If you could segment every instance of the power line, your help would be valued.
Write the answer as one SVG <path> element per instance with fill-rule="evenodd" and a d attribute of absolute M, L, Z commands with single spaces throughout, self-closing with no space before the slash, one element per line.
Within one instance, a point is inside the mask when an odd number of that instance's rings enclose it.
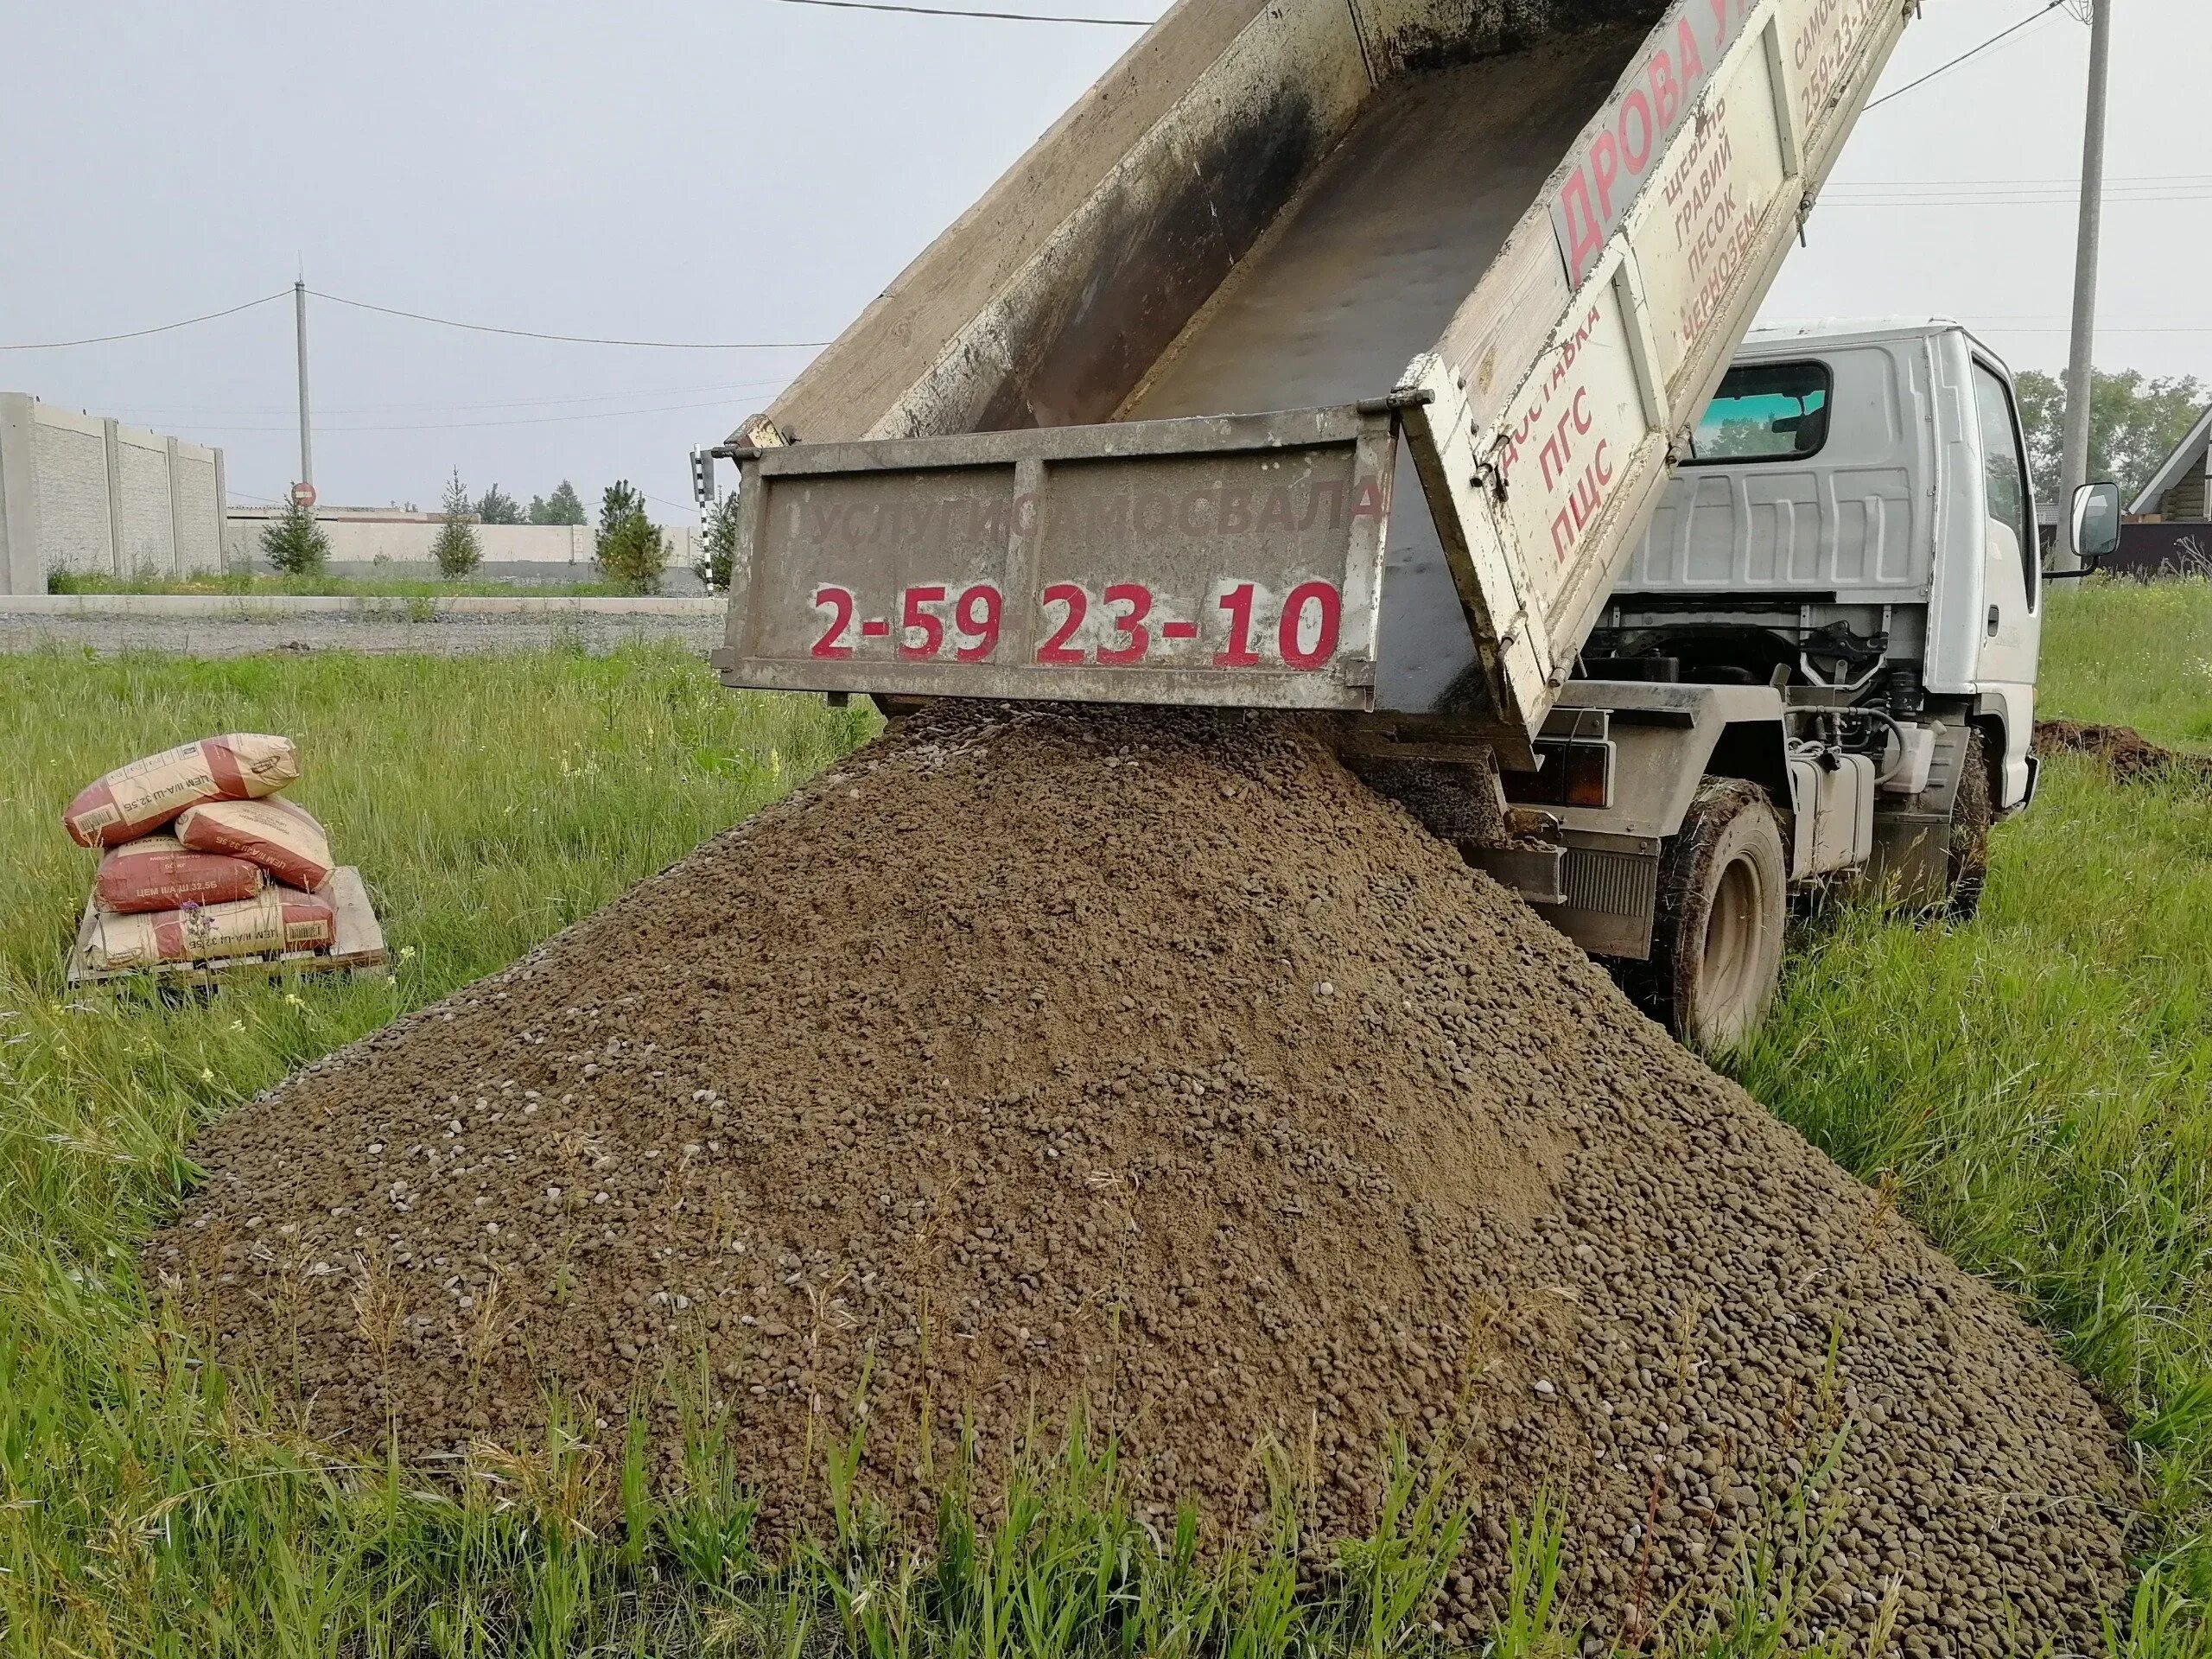
<path fill-rule="evenodd" d="M 13 351 L 61 349 L 136 339 L 176 330 L 226 317 L 287 296 L 289 289 L 219 310 L 157 326 L 117 334 L 60 341 L 0 343 L 0 350 Z"/>
<path fill-rule="evenodd" d="M 2069 204 L 2076 199 L 2073 194 L 2045 192 L 2010 194 L 1978 193 L 1950 194 L 1822 196 L 1825 205 L 1889 207 L 1980 205 L 1994 207 Z M 2202 200 L 2212 198 L 2212 188 L 2171 191 L 2139 191 L 2112 195 L 2109 200 L 2123 202 L 2173 203 Z"/>
<path fill-rule="evenodd" d="M 339 296 L 320 290 L 307 290 L 318 299 L 355 308 L 467 331 L 560 342 L 641 348 L 698 350 L 764 350 L 815 349 L 830 343 L 823 340 L 800 341 L 708 342 L 658 340 L 574 335 L 463 321 Z M 810 3 L 829 3 L 829 0 L 805 0 Z"/>
<path fill-rule="evenodd" d="M 1969 50 L 1908 84 L 1869 103 L 1863 112 L 1868 112 L 1914 90 L 1964 63 L 2040 20 L 2066 3 L 2066 0 L 2048 0 L 2048 3 L 2035 13 L 1984 41 Z"/>
<path fill-rule="evenodd" d="M 1840 198 L 1832 201 L 1823 199 L 1823 206 L 1840 207 L 1905 208 L 1913 207 L 2001 207 L 2072 206 L 2075 198 L 2062 196 L 2005 196 L 1963 195 L 1949 197 Z M 2122 195 L 2108 197 L 2108 205 L 2170 205 L 2212 200 L 2212 191 L 2157 194 Z"/>
<path fill-rule="evenodd" d="M 425 401 L 318 409 L 318 419 L 322 416 L 406 412 L 448 413 L 486 410 L 528 409 L 579 404 L 617 402 L 643 397 L 684 396 L 702 392 L 734 393 L 780 388 L 788 384 L 789 376 L 743 382 L 666 386 L 529 398 L 455 403 Z M 293 405 L 187 405 L 150 404 L 130 406 L 120 412 L 137 417 L 172 419 L 191 416 L 275 414 L 287 412 Z"/>
<path fill-rule="evenodd" d="M 810 5 L 830 9 L 862 10 L 933 16 L 1076 24 L 1144 29 L 1151 27 L 1151 20 L 1074 16 L 893 3 L 891 0 L 775 0 L 779 3 Z"/>
<path fill-rule="evenodd" d="M 574 335 L 469 322 L 368 302 L 310 289 L 315 297 L 347 307 L 467 331 L 561 342 L 641 348 L 698 350 L 760 350 L 817 349 L 830 343 L 823 340 L 793 341 L 717 342 L 657 340 Z M 287 297 L 289 289 L 225 308 L 145 328 L 66 340 L 0 343 L 0 352 L 60 349 L 131 340 L 176 330 L 226 317 Z M 830 3 L 831 0 L 802 0 L 809 3 Z"/>
<path fill-rule="evenodd" d="M 728 409 L 727 399 L 626 410 L 602 410 L 556 416 L 472 422 L 332 426 L 318 423 L 317 432 L 337 434 L 454 430 L 567 423 L 617 418 L 708 409 Z M 263 433 L 294 431 L 296 427 L 289 425 L 263 426 L 195 425 L 195 430 L 212 433 Z"/>
<path fill-rule="evenodd" d="M 2071 207 L 2078 199 L 2072 195 L 1996 195 L 1976 194 L 1946 197 L 1933 196 L 1821 198 L 1824 206 L 1843 208 L 1958 207 Z M 2166 205 L 2212 200 L 2212 190 L 2158 194 L 2107 194 L 2107 205 Z"/>
<path fill-rule="evenodd" d="M 1833 181 L 1824 187 L 1823 196 L 1839 191 L 1867 190 L 2043 189 L 2063 188 L 2069 192 L 2077 189 L 2081 181 L 2077 175 L 2037 179 L 1869 180 Z M 2188 175 L 2113 175 L 2107 180 L 2109 186 L 2132 187 L 2212 185 L 2212 174 Z"/>
<path fill-rule="evenodd" d="M 2153 326 L 2134 327 L 2111 325 L 2100 321 L 2098 330 L 2101 334 L 2194 335 L 2212 334 L 2212 326 Z M 2070 334 L 2070 326 L 2063 324 L 2044 325 L 1986 321 L 1974 326 L 1989 327 L 1993 332 Z"/>

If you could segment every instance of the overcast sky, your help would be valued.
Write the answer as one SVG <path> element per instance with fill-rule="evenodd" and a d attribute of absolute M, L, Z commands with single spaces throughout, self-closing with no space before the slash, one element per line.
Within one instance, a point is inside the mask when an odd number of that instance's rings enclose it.
<path fill-rule="evenodd" d="M 827 340 L 1134 39 L 1135 30 L 847 13 L 754 0 L 544 0 L 531 8 L 394 0 L 374 5 L 158 3 L 43 6 L 0 0 L 8 51 L 0 114 L 0 342 L 73 338 L 161 323 L 288 289 L 296 271 L 330 295 L 465 320 L 550 332 L 695 341 Z M 1943 312 L 1978 323 L 2018 367 L 2063 363 L 2088 31 L 2062 7 L 1977 60 L 1868 115 L 1766 311 L 1770 319 Z M 669 522 L 690 522 L 684 454 L 764 404 L 807 353 L 622 348 L 491 338 L 310 301 L 316 477 L 325 503 L 435 502 L 448 470 L 526 499 L 569 477 L 591 499 L 613 476 L 638 481 Z M 2212 10 L 2203 0 L 2118 0 L 2113 105 L 2100 365 L 2212 376 L 2212 156 L 2202 154 Z M 79 350 L 0 353 L 0 386 L 225 447 L 236 499 L 276 498 L 297 471 L 289 298 L 194 328 Z M 1929 0 L 1883 83 L 1897 88 L 2040 7 L 2043 0 Z M 1148 16 L 1148 0 L 1022 0 L 1024 8 Z"/>

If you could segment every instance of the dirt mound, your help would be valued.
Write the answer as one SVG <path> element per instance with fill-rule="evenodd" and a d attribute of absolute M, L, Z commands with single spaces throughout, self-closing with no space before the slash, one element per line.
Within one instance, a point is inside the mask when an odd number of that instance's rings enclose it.
<path fill-rule="evenodd" d="M 2185 753 L 2153 743 L 2130 727 L 2083 723 L 2063 720 L 2043 720 L 2036 723 L 2034 746 L 2040 753 L 2064 753 L 2088 755 L 2103 760 L 2117 782 L 2125 784 L 2178 776 L 2201 785 L 2212 784 L 2212 757 Z"/>
<path fill-rule="evenodd" d="M 1292 726 L 1271 721 L 968 709 L 922 718 L 492 978 L 309 1070 L 229 1116 L 197 1148 L 207 1185 L 147 1259 L 224 1358 L 294 1395 L 315 1433 L 426 1454 L 540 1433 L 549 1386 L 582 1392 L 619 1438 L 626 1398 L 699 1359 L 736 1414 L 732 1444 L 782 1529 L 817 1514 L 824 1449 L 848 1434 L 865 1382 L 865 1484 L 914 1516 L 968 1417 L 988 1475 L 1026 1424 L 1086 1400 L 1148 1504 L 1191 1495 L 1224 1525 L 1263 1510 L 1267 1448 L 1319 1481 L 1318 1514 L 1332 1533 L 1370 1520 L 1387 1427 L 1454 1437 L 1481 1515 L 1445 1616 L 1469 1635 L 1503 1581 L 1505 1526 L 1547 1485 L 1570 1496 L 1569 1594 L 1598 1630 L 1616 1633 L 1681 1591 L 1724 1592 L 1785 1497 L 1815 1479 L 1834 1506 L 1813 1624 L 1866 1630 L 1894 1615 L 1910 1652 L 2005 1651 L 2009 1630 L 2087 1647 L 2121 1575 L 2120 1444 L 2079 1382 L 2001 1298 L 1948 1264 L 1888 1207 L 1643 1020 L 1581 954 Z"/>

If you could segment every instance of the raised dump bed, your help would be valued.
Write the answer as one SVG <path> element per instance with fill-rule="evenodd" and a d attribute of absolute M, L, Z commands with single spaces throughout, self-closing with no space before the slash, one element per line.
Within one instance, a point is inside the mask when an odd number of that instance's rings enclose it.
<path fill-rule="evenodd" d="M 1311 707 L 1386 716 L 1405 738 L 1440 729 L 1521 762 L 1669 473 L 1671 449 L 1716 385 L 1906 18 L 1897 0 L 1525 0 L 1432 4 L 1388 0 L 1183 0 L 764 413 L 717 452 L 741 463 L 743 511 L 723 675 L 731 684 L 823 690 Z"/>

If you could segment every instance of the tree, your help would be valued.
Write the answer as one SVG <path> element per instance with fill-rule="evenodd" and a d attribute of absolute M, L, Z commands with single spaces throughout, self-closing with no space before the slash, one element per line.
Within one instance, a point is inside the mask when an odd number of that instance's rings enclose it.
<path fill-rule="evenodd" d="M 639 593 L 655 592 L 666 561 L 666 545 L 661 531 L 646 517 L 643 495 L 625 480 L 619 480 L 604 490 L 600 524 L 595 536 L 595 562 L 608 578 Z"/>
<path fill-rule="evenodd" d="M 494 484 L 477 500 L 474 510 L 479 522 L 486 524 L 510 525 L 524 523 L 521 510 L 516 501 Z"/>
<path fill-rule="evenodd" d="M 1791 454 L 1795 446 L 1795 437 L 1778 446 L 1773 425 L 1770 421 L 1747 418 L 1724 420 L 1716 430 L 1708 434 L 1700 427 L 1695 455 L 1700 461 L 1735 459 L 1770 459 Z"/>
<path fill-rule="evenodd" d="M 563 479 L 549 497 L 533 497 L 529 511 L 529 522 L 535 524 L 584 525 L 588 518 L 581 499 L 572 483 Z"/>
<path fill-rule="evenodd" d="M 2110 478 L 2120 484 L 2124 501 L 2130 505 L 2201 416 L 2212 390 L 2192 376 L 2147 378 L 2138 371 L 2106 372 L 2094 371 L 2091 391 L 2089 481 Z M 2045 518 L 2065 510 L 2061 496 L 2063 424 L 2067 394 L 2063 378 L 2026 370 L 2015 379 L 2037 497 Z"/>
<path fill-rule="evenodd" d="M 702 522 L 701 554 L 693 569 L 709 593 L 725 593 L 729 588 L 738 530 L 737 498 L 734 494 L 724 498 L 706 512 Z"/>
<path fill-rule="evenodd" d="M 455 579 L 467 575 L 480 562 L 480 547 L 471 521 L 473 510 L 470 499 L 456 467 L 445 490 L 442 507 L 444 520 L 431 550 L 443 577 Z"/>
<path fill-rule="evenodd" d="M 286 506 L 282 516 L 267 523 L 261 535 L 261 550 L 274 570 L 289 576 L 314 576 L 323 573 L 329 553 L 328 540 L 308 508 L 294 502 Z"/>

